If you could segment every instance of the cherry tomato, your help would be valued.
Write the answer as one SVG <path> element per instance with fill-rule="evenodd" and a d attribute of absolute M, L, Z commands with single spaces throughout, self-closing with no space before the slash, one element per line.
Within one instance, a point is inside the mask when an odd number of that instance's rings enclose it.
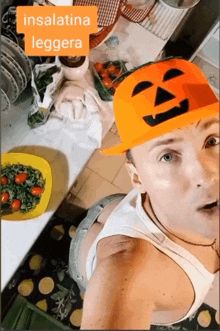
<path fill-rule="evenodd" d="M 43 191 L 44 190 L 40 187 L 32 187 L 31 190 L 31 194 L 35 196 L 41 194 Z"/>
<path fill-rule="evenodd" d="M 8 180 L 7 176 L 2 176 L 1 179 L 1 184 L 4 185 L 8 184 Z"/>
<path fill-rule="evenodd" d="M 104 78 L 108 78 L 109 77 L 109 73 L 108 69 L 104 69 L 100 72 L 100 76 L 104 79 Z"/>
<path fill-rule="evenodd" d="M 104 78 L 102 81 L 103 85 L 107 88 L 110 88 L 112 85 L 112 80 L 109 78 Z"/>
<path fill-rule="evenodd" d="M 20 173 L 16 175 L 15 178 L 15 183 L 18 184 L 24 183 L 27 178 L 28 178 L 28 174 L 26 173 Z"/>
<path fill-rule="evenodd" d="M 99 62 L 96 62 L 94 66 L 95 68 L 98 73 L 102 71 L 103 67 L 103 63 Z"/>
<path fill-rule="evenodd" d="M 111 64 L 108 68 L 109 73 L 114 73 L 114 72 L 116 68 L 117 67 L 113 64 Z"/>
<path fill-rule="evenodd" d="M 9 193 L 7 192 L 2 192 L 1 195 L 1 201 L 2 203 L 6 203 L 9 199 Z"/>
<path fill-rule="evenodd" d="M 114 71 L 111 73 L 114 74 L 116 76 L 120 76 L 122 73 L 122 69 L 121 69 L 117 67 L 116 67 Z"/>
<path fill-rule="evenodd" d="M 21 205 L 21 201 L 22 200 L 17 199 L 13 200 L 11 204 L 11 208 L 15 211 L 18 211 L 20 209 Z"/>

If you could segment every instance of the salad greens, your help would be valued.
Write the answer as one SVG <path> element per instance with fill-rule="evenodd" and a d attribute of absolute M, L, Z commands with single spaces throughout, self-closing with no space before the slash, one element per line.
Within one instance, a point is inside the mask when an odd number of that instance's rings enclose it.
<path fill-rule="evenodd" d="M 38 111 L 37 112 L 31 115 L 28 115 L 28 122 L 30 127 L 33 128 L 34 128 L 36 123 L 42 123 L 44 119 L 44 114 L 42 112 Z"/>
<path fill-rule="evenodd" d="M 9 198 L 7 202 L 2 204 L 2 209 L 10 208 L 12 202 L 17 199 L 21 200 L 21 205 L 20 210 L 22 213 L 26 213 L 35 207 L 39 203 L 41 198 L 41 194 L 35 195 L 32 194 L 31 191 L 34 187 L 39 187 L 43 190 L 45 186 L 45 181 L 43 178 L 42 173 L 38 170 L 30 166 L 23 165 L 18 163 L 19 164 L 9 164 L 1 168 L 1 177 L 6 176 L 8 180 L 6 184 L 1 186 L 2 195 L 5 191 L 9 193 Z M 26 173 L 28 178 L 25 181 L 18 184 L 16 183 L 15 178 L 18 174 L 23 174 Z"/>

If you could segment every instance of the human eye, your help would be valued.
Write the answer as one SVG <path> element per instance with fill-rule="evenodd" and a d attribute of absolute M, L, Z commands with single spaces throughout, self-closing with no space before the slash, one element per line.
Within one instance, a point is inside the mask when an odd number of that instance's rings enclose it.
<path fill-rule="evenodd" d="M 168 152 L 164 154 L 160 157 L 160 161 L 168 163 L 171 162 L 177 161 L 178 157 L 178 154 L 174 152 Z"/>
<path fill-rule="evenodd" d="M 219 145 L 219 137 L 215 136 L 211 136 L 213 137 L 209 137 L 206 142 L 206 147 L 211 147 Z"/>

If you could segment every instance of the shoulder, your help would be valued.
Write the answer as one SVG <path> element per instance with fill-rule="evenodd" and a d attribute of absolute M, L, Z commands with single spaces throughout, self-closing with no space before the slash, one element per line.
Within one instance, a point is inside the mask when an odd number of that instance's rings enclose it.
<path fill-rule="evenodd" d="M 126 251 L 131 251 L 131 248 L 134 246 L 136 239 L 123 235 L 118 234 L 120 235 L 117 235 L 106 237 L 100 240 L 97 246 L 97 256 L 98 260 L 111 256 L 119 252 Z M 97 222 L 104 226 L 106 222 L 110 215 L 118 205 L 124 198 L 125 196 L 122 195 L 117 198 L 108 204 L 103 210 L 99 216 L 97 220 Z"/>
<path fill-rule="evenodd" d="M 134 267 L 135 255 L 137 254 L 132 250 L 126 250 L 111 255 L 100 260 L 91 278 L 86 291 L 84 303 L 84 312 L 82 328 L 99 329 L 134 329 L 138 327 L 138 329 L 149 329 L 151 314 L 154 308 L 154 299 L 147 293 L 145 288 L 141 288 L 137 286 L 138 282 L 136 280 L 138 273 L 132 273 L 131 271 Z M 91 296 L 93 299 L 93 303 L 91 306 Z M 145 287 L 148 282 L 146 277 Z M 146 301 L 146 294 L 148 299 Z"/>
<path fill-rule="evenodd" d="M 145 295 L 147 290 L 152 290 L 155 276 L 151 271 L 154 267 L 153 265 L 161 258 L 159 252 L 147 241 L 136 238 L 133 238 L 121 235 L 117 235 L 101 240 L 98 246 L 97 253 L 97 266 L 100 265 L 107 271 L 110 277 L 115 277 L 115 273 L 117 273 L 118 280 L 120 280 L 123 285 L 129 284 L 130 291 L 134 288 L 134 292 L 132 295 L 133 299 L 136 297 L 140 298 L 143 292 Z M 142 284 L 142 291 L 136 291 L 140 284 Z M 151 294 L 155 294 L 153 290 Z"/>
<path fill-rule="evenodd" d="M 143 251 L 144 257 L 149 259 L 149 253 L 147 258 L 146 254 L 146 248 L 150 253 L 152 246 L 149 242 L 141 240 L 137 238 L 130 237 L 125 235 L 118 234 L 113 236 L 106 237 L 102 239 L 98 242 L 97 249 L 97 256 L 98 262 L 103 259 L 119 254 L 119 256 L 132 255 L 132 256 L 136 255 L 140 256 Z M 124 198 L 124 196 L 121 196 L 111 202 L 106 206 L 98 217 L 97 222 L 101 224 L 103 228 L 105 224 L 110 215 Z"/>

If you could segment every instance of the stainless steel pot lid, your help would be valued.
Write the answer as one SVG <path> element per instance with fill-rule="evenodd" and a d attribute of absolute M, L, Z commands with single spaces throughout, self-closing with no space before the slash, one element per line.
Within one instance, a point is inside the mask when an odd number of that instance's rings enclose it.
<path fill-rule="evenodd" d="M 185 9 L 193 7 L 201 0 L 161 0 L 159 1 L 163 2 L 168 5 L 175 8 L 180 9 Z"/>

